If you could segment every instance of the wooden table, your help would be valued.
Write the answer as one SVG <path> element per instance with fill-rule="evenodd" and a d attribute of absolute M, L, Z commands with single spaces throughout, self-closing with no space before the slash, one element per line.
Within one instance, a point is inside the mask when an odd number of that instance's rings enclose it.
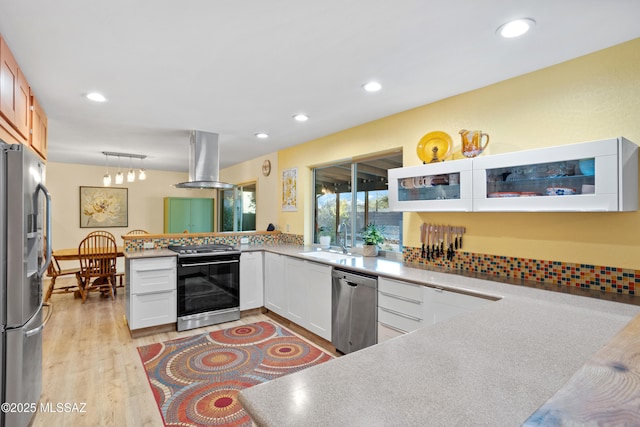
<path fill-rule="evenodd" d="M 78 248 L 67 248 L 63 249 L 59 249 L 52 252 L 52 256 L 59 261 L 68 261 L 79 260 Z M 117 246 L 117 257 L 124 257 L 124 250 L 122 246 Z"/>
<path fill-rule="evenodd" d="M 66 248 L 52 251 L 52 257 L 59 261 L 72 261 L 76 260 L 79 261 L 79 253 L 78 248 Z M 123 278 L 124 272 L 119 272 L 121 273 L 116 273 L 116 277 L 119 278 L 119 283 L 118 287 L 123 287 Z M 117 257 L 124 257 L 124 251 L 123 246 L 117 246 Z"/>

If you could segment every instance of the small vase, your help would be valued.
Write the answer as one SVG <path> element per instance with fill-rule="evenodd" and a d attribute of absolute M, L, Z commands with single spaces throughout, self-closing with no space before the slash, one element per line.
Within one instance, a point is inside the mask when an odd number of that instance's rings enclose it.
<path fill-rule="evenodd" d="M 372 257 L 378 256 L 378 246 L 376 245 L 363 245 L 363 256 Z"/>
<path fill-rule="evenodd" d="M 319 241 L 320 239 L 320 246 L 323 248 L 330 248 L 331 238 L 331 236 L 320 236 Z"/>

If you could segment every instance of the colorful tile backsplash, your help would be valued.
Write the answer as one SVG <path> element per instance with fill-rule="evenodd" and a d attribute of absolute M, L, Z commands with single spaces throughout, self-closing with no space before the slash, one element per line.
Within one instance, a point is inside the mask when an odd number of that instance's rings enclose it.
<path fill-rule="evenodd" d="M 142 235 L 124 240 L 124 250 L 127 252 L 133 252 L 143 250 L 145 242 L 153 241 L 154 249 L 166 248 L 170 245 L 188 245 L 211 244 L 227 244 L 236 246 L 240 246 L 240 239 L 244 237 L 249 238 L 249 245 L 266 245 L 289 244 L 303 245 L 304 240 L 302 235 L 289 234 L 283 233 L 269 233 L 265 234 L 251 234 L 200 236 L 196 236 L 187 234 L 181 235 L 174 235 L 170 237 L 164 237 L 152 238 Z"/>
<path fill-rule="evenodd" d="M 453 260 L 449 261 L 441 258 L 434 261 L 427 261 L 421 257 L 421 249 L 416 247 L 404 247 L 403 252 L 403 262 L 435 266 L 448 269 L 475 272 L 504 277 L 598 290 L 622 294 L 635 295 L 635 288 L 640 286 L 640 270 L 626 269 L 614 267 L 521 258 L 472 253 L 457 251 Z"/>

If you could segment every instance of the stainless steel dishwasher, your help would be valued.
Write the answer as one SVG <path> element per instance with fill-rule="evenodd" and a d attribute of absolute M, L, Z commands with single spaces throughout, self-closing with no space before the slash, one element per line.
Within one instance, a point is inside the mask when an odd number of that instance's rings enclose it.
<path fill-rule="evenodd" d="M 332 273 L 332 343 L 337 350 L 345 354 L 373 345 L 377 343 L 377 277 L 350 272 L 338 269 L 334 269 Z"/>

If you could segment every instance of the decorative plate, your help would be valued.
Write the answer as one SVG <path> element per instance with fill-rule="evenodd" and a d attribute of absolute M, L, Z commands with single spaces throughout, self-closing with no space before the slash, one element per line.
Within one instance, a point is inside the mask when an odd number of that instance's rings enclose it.
<path fill-rule="evenodd" d="M 422 137 L 417 146 L 417 156 L 425 163 L 438 162 L 443 161 L 448 154 L 451 148 L 453 142 L 451 136 L 444 132 L 440 131 L 434 131 L 428 133 Z"/>

